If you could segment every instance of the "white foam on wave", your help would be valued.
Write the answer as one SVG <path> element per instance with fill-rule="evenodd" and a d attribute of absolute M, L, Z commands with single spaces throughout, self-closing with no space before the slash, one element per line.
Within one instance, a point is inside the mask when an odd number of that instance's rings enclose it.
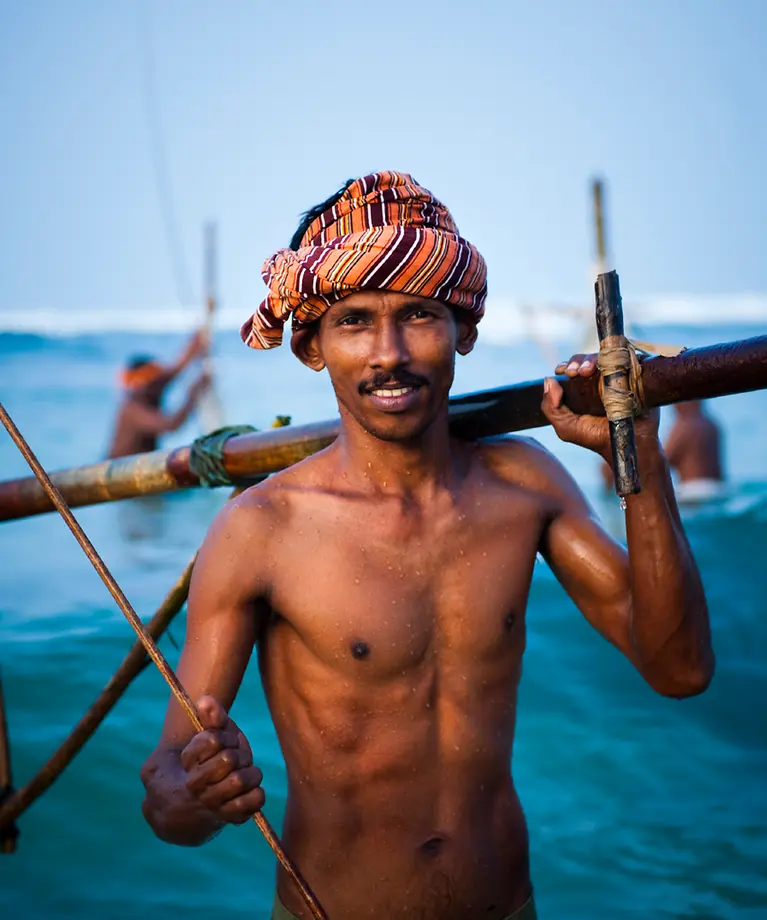
<path fill-rule="evenodd" d="M 67 311 L 59 309 L 0 309 L 0 332 L 29 333 L 52 337 L 63 337 L 110 332 L 161 333 L 181 333 L 190 331 L 200 324 L 205 311 L 200 307 L 144 307 L 118 310 L 93 308 Z M 767 323 L 767 294 L 737 294 L 701 297 L 681 295 L 651 297 L 623 302 L 627 321 L 642 325 L 678 325 L 701 326 Z M 498 344 L 508 344 L 528 339 L 571 340 L 583 335 L 593 327 L 593 307 L 584 304 L 544 303 L 531 304 L 499 298 L 490 298 L 482 325 L 483 340 Z M 218 329 L 237 330 L 247 317 L 250 309 L 227 306 L 217 312 L 215 325 Z"/>

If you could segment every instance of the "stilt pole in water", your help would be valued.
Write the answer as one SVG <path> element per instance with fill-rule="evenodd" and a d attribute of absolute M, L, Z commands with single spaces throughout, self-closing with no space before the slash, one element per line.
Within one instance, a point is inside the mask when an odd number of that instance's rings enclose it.
<path fill-rule="evenodd" d="M 55 752 L 31 779 L 0 803 L 0 836 L 6 826 L 29 808 L 60 776 L 91 737 L 133 681 L 150 663 L 143 643 L 138 639 L 99 696 Z M 186 601 L 194 562 L 193 558 L 156 612 L 146 624 L 146 631 L 155 641 L 160 638 Z"/>
<path fill-rule="evenodd" d="M 2 686 L 2 682 L 0 678 L 0 807 L 13 796 L 10 747 Z M 16 842 L 19 835 L 18 827 L 12 822 L 0 822 L 0 851 L 4 854 L 10 854 L 16 851 Z"/>
<path fill-rule="evenodd" d="M 203 727 L 196 708 L 154 641 L 147 633 L 142 622 L 62 497 L 1 403 L 0 404 L 0 419 L 24 457 L 55 507 L 62 516 L 85 553 L 161 673 L 179 703 L 186 712 L 196 729 L 202 731 Z M 295 884 L 312 914 L 318 920 L 327 920 L 326 915 L 306 883 L 285 853 L 276 834 L 263 814 L 257 811 L 253 819 L 283 867 Z"/>
<path fill-rule="evenodd" d="M 608 270 L 604 213 L 604 185 L 602 179 L 597 178 L 592 181 L 592 189 L 594 224 L 595 239 L 596 275 L 604 273 Z"/>
<path fill-rule="evenodd" d="M 137 640 L 100 694 L 60 746 L 31 779 L 0 803 L 0 837 L 4 828 L 30 807 L 62 774 L 111 711 L 135 678 L 139 676 L 150 662 L 142 642 Z M 146 622 L 145 631 L 156 641 L 164 634 L 187 600 L 193 570 L 197 555 L 196 552 L 152 617 Z M 238 488 L 233 491 L 228 500 L 241 493 L 242 489 Z"/>
<path fill-rule="evenodd" d="M 198 405 L 199 417 L 206 434 L 223 427 L 225 423 L 223 408 L 216 385 L 212 358 L 210 353 L 213 337 L 213 323 L 217 302 L 217 225 L 213 222 L 209 222 L 204 225 L 203 236 L 203 260 L 204 264 L 203 279 L 205 294 L 205 329 L 208 349 L 203 360 L 203 368 L 210 378 L 210 386 L 201 394 Z"/>

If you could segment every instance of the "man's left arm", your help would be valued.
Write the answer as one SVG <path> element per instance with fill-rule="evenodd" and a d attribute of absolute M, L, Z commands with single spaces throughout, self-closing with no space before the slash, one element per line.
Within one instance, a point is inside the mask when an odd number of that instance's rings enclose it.
<path fill-rule="evenodd" d="M 668 465 L 658 438 L 658 414 L 637 420 L 636 429 L 641 492 L 626 498 L 627 553 L 603 531 L 574 481 L 550 454 L 544 472 L 557 500 L 541 549 L 557 577 L 586 617 L 627 655 L 654 690 L 667 696 L 684 697 L 704 692 L 713 677 L 714 661 L 707 606 L 700 575 L 685 534 L 676 503 Z M 610 463 L 609 427 L 606 418 L 576 415 L 562 404 L 562 387 L 554 379 L 548 381 L 542 409 L 561 439 L 589 448 Z M 565 371 L 571 376 L 589 376 L 595 368 L 594 356 L 575 356 L 576 367 Z"/>

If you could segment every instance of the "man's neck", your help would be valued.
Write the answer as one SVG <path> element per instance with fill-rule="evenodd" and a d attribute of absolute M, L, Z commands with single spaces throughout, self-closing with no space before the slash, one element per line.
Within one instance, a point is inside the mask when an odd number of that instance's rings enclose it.
<path fill-rule="evenodd" d="M 366 431 L 353 419 L 342 411 L 341 432 L 335 444 L 341 476 L 353 487 L 421 502 L 428 501 L 437 491 L 454 488 L 460 475 L 461 460 L 455 454 L 449 433 L 447 418 L 447 406 L 444 411 L 421 436 L 408 441 L 389 441 L 378 438 Z"/>

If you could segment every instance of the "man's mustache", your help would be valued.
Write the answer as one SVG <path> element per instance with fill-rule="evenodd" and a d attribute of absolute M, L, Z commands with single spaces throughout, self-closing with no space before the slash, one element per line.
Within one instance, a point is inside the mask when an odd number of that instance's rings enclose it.
<path fill-rule="evenodd" d="M 378 373 L 369 379 L 360 383 L 358 387 L 360 395 L 382 388 L 394 388 L 411 387 L 416 388 L 428 385 L 428 381 L 419 375 L 403 370 L 394 374 Z"/>

